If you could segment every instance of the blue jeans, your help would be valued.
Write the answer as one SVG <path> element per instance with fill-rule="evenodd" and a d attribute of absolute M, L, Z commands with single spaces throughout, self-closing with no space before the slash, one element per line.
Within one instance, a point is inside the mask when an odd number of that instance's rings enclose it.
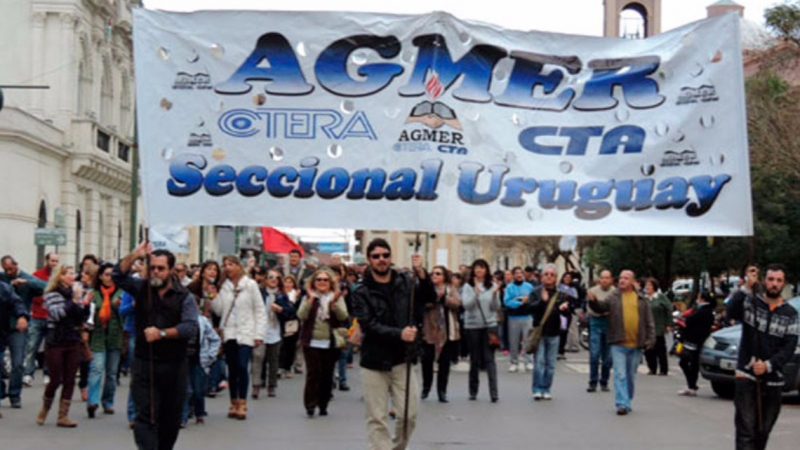
<path fill-rule="evenodd" d="M 8 337 L 7 343 L 0 342 L 0 361 L 2 361 L 4 353 L 7 347 L 10 353 L 11 365 L 11 372 L 9 376 L 8 388 L 5 381 L 0 380 L 0 401 L 7 397 L 13 402 L 17 402 L 21 399 L 24 362 L 27 336 L 27 332 L 14 331 Z"/>
<path fill-rule="evenodd" d="M 127 403 L 127 416 L 129 422 L 134 422 L 136 417 L 136 412 L 135 405 L 133 399 L 133 389 L 129 389 L 129 393 Z M 129 340 L 129 351 L 128 351 L 130 367 L 132 368 L 133 364 L 134 353 L 135 345 L 135 339 L 132 332 L 131 338 Z M 133 374 L 132 371 L 129 377 L 130 383 L 132 385 Z"/>
<path fill-rule="evenodd" d="M 348 361 L 352 361 L 352 344 L 348 343 L 345 349 L 340 352 L 340 356 L 338 362 L 338 381 L 339 387 L 343 386 L 347 386 L 347 367 Z"/>
<path fill-rule="evenodd" d="M 249 386 L 249 365 L 252 358 L 253 349 L 252 346 L 238 344 L 236 340 L 228 340 L 224 346 L 225 356 L 229 371 L 229 392 L 231 400 L 246 400 Z"/>
<path fill-rule="evenodd" d="M 590 379 L 589 384 L 596 387 L 598 383 L 602 386 L 608 386 L 612 362 L 610 356 L 610 349 L 607 341 L 608 337 L 608 319 L 604 317 L 602 318 L 590 317 L 589 322 L 589 331 L 590 335 L 589 339 L 590 361 Z M 600 372 L 600 367 L 602 359 L 602 372 Z"/>
<path fill-rule="evenodd" d="M 188 422 L 190 407 L 193 408 L 195 418 L 203 418 L 207 416 L 205 405 L 205 399 L 207 378 L 207 374 L 199 363 L 194 362 L 190 362 L 189 367 L 189 377 L 187 385 L 187 393 L 183 408 L 182 423 Z"/>
<path fill-rule="evenodd" d="M 535 368 L 533 374 L 532 390 L 534 394 L 539 393 L 550 393 L 555 372 L 559 346 L 560 336 L 542 336 L 536 356 L 535 363 Z"/>
<path fill-rule="evenodd" d="M 634 397 L 635 385 L 635 381 L 638 365 L 640 364 L 642 351 L 638 348 L 628 348 L 617 345 L 611 345 L 611 353 L 613 362 L 614 372 L 615 403 L 617 408 L 622 408 L 631 409 L 631 403 Z"/>
<path fill-rule="evenodd" d="M 24 375 L 33 377 L 36 369 L 36 357 L 39 349 L 46 336 L 47 328 L 47 319 L 33 319 L 29 322 L 28 333 L 28 339 L 24 362 Z M 46 365 L 44 365 L 43 369 L 44 375 L 48 374 Z"/>
<path fill-rule="evenodd" d="M 90 366 L 89 383 L 88 387 L 89 391 L 87 405 L 96 405 L 100 404 L 102 391 L 102 406 L 105 408 L 113 408 L 116 389 L 116 384 L 117 374 L 121 357 L 121 349 L 108 349 L 102 352 L 93 352 L 93 358 Z"/>

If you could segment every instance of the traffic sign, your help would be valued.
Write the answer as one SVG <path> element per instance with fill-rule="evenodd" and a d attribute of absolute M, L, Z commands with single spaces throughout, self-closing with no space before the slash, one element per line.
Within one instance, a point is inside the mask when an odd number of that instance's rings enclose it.
<path fill-rule="evenodd" d="M 62 228 L 51 229 L 43 228 L 37 228 L 35 231 L 35 245 L 40 246 L 67 246 L 67 230 Z"/>
<path fill-rule="evenodd" d="M 317 244 L 317 251 L 321 253 L 331 253 L 329 254 L 338 253 L 348 253 L 349 249 L 348 243 L 338 243 L 325 242 Z"/>

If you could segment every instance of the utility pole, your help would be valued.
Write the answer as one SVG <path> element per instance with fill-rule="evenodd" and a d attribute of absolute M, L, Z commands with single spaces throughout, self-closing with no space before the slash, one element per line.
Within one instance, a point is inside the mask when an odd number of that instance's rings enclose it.
<path fill-rule="evenodd" d="M 138 135 L 138 121 L 134 121 L 134 132 L 132 149 L 131 174 L 130 212 L 129 241 L 129 250 L 132 251 L 137 245 L 137 223 L 138 219 L 137 215 L 138 203 L 139 177 L 139 158 Z"/>

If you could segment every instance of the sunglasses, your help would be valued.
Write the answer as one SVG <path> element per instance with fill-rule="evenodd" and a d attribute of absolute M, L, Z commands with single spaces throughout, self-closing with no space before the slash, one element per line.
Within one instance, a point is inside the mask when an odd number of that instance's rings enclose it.
<path fill-rule="evenodd" d="M 318 282 L 330 282 L 330 279 L 328 278 L 317 278 L 313 281 Z"/>
<path fill-rule="evenodd" d="M 167 271 L 169 267 L 165 266 L 151 266 L 150 269 L 152 271 Z"/>
<path fill-rule="evenodd" d="M 440 276 L 445 275 L 441 272 L 435 271 L 431 273 L 433 274 L 431 275 L 436 275 Z"/>
<path fill-rule="evenodd" d="M 378 253 L 372 254 L 371 253 L 370 258 L 375 260 L 384 259 L 390 259 L 391 257 L 391 253 L 386 252 L 388 253 Z"/>

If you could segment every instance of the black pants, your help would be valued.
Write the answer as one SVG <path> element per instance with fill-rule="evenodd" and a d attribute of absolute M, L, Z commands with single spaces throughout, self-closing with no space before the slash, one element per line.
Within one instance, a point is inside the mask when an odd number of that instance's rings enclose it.
<path fill-rule="evenodd" d="M 80 343 L 75 342 L 58 345 L 53 345 L 47 344 L 45 352 L 47 364 L 50 374 L 50 381 L 45 390 L 44 398 L 54 399 L 59 386 L 62 386 L 61 396 L 61 400 L 72 400 L 76 375 L 81 358 Z"/>
<path fill-rule="evenodd" d="M 340 353 L 339 349 L 320 349 L 309 347 L 304 347 L 303 352 L 306 365 L 306 382 L 304 392 L 304 405 L 307 411 L 311 411 L 318 407 L 322 411 L 327 411 L 328 405 L 331 398 L 333 383 L 333 378 L 335 366 L 339 359 Z"/>
<path fill-rule="evenodd" d="M 135 441 L 139 450 L 171 450 L 177 440 L 182 418 L 182 411 L 187 388 L 188 372 L 188 364 L 186 359 L 167 362 L 154 362 L 152 366 L 152 382 L 150 361 L 136 358 L 133 363 L 133 376 L 131 388 L 136 411 L 136 418 L 134 432 Z"/>
<path fill-rule="evenodd" d="M 663 375 L 668 374 L 668 362 L 665 336 L 661 335 L 656 337 L 655 346 L 651 349 L 645 351 L 645 356 L 650 373 L 659 373 Z M 660 366 L 660 372 L 657 371 Z"/>
<path fill-rule="evenodd" d="M 567 324 L 565 330 L 560 330 L 559 337 L 559 345 L 558 354 L 563 356 L 565 353 L 569 335 L 569 331 L 572 320 L 572 314 L 567 317 Z"/>
<path fill-rule="evenodd" d="M 700 355 L 699 351 L 687 350 L 685 348 L 680 357 L 680 366 L 683 371 L 686 378 L 688 389 L 697 390 L 698 388 L 697 384 L 699 372 L 699 361 Z"/>
<path fill-rule="evenodd" d="M 446 394 L 453 352 L 457 354 L 460 343 L 459 341 L 448 341 L 443 347 L 439 356 L 439 362 L 437 378 L 437 392 L 439 395 Z M 422 344 L 423 353 L 422 360 L 423 392 L 430 392 L 433 382 L 433 368 L 436 356 L 435 353 L 435 345 L 429 344 Z"/>
<path fill-rule="evenodd" d="M 299 338 L 299 332 L 291 336 L 285 337 L 283 338 L 280 354 L 280 359 L 279 368 L 287 372 L 291 372 L 295 361 L 297 350 L 297 346 Z"/>
<path fill-rule="evenodd" d="M 488 328 L 464 330 L 466 335 L 470 352 L 469 393 L 471 397 L 477 396 L 479 388 L 479 370 L 486 368 L 489 381 L 489 386 L 490 398 L 494 399 L 498 398 L 497 368 L 495 361 L 495 350 L 489 347 L 488 338 Z"/>
<path fill-rule="evenodd" d="M 766 450 L 769 435 L 780 413 L 782 388 L 778 387 L 768 387 L 765 383 L 761 382 L 761 404 L 762 416 L 760 421 L 758 416 L 757 395 L 757 387 L 756 382 L 746 379 L 737 379 L 734 403 L 736 411 L 735 416 L 736 440 L 736 450 Z"/>

